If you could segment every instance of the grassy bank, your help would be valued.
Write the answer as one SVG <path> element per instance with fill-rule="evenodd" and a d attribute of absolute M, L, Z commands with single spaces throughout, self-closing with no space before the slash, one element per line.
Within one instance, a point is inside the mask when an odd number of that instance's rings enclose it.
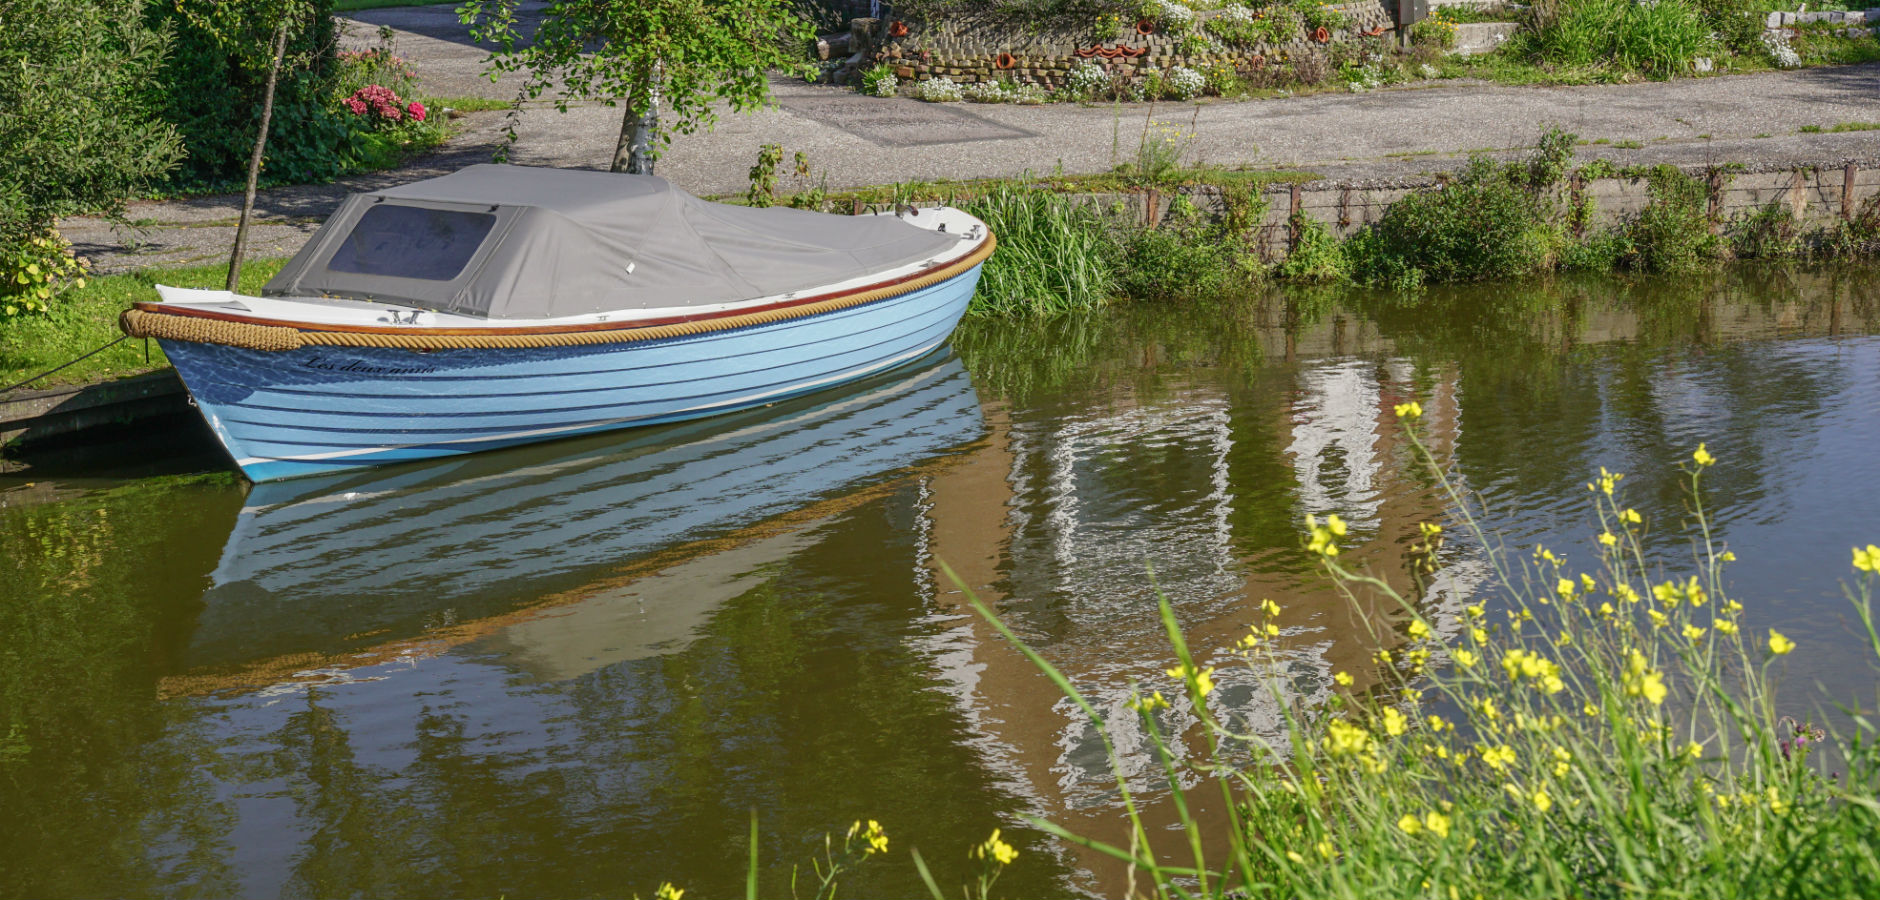
<path fill-rule="evenodd" d="M 0 321 L 0 388 L 10 385 L 78 357 L 121 336 L 117 326 L 117 316 L 135 302 L 156 300 L 154 285 L 207 288 L 222 288 L 226 278 L 226 266 L 219 265 L 155 268 L 131 274 L 110 275 L 87 279 L 84 287 L 68 289 L 52 300 L 50 313 Z M 25 386 L 22 390 L 92 382 L 138 374 L 167 366 L 167 361 L 154 341 L 149 344 L 147 362 L 144 340 L 128 340 L 48 377 Z M 285 258 L 250 259 L 243 266 L 242 291 L 255 293 L 282 267 Z"/>

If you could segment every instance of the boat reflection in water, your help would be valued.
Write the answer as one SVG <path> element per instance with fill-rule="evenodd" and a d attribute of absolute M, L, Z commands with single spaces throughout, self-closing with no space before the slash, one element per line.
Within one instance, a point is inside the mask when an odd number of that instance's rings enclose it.
<path fill-rule="evenodd" d="M 824 505 L 897 471 L 982 437 L 985 425 L 969 375 L 948 350 L 906 367 L 838 390 L 764 409 L 680 425 L 465 457 L 447 462 L 255 486 L 227 542 L 187 652 L 187 673 L 168 687 L 177 692 L 270 684 L 325 664 L 353 667 L 438 647 L 413 647 L 413 637 L 450 646 L 484 635 L 506 645 L 506 655 L 550 679 L 680 647 L 721 602 L 742 592 L 765 564 L 790 557 L 808 529 L 784 523 L 834 514 Z M 715 540 L 728 545 L 702 554 L 696 544 Z M 724 540 L 758 522 L 776 526 Z"/>

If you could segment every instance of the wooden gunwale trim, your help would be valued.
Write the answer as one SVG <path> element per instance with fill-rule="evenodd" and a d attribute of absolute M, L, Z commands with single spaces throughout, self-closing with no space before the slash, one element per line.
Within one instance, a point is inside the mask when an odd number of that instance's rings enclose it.
<path fill-rule="evenodd" d="M 562 334 L 633 329 L 741 316 L 797 307 L 888 288 L 937 274 L 950 274 L 949 270 L 963 270 L 984 261 L 972 259 L 990 237 L 989 233 L 957 259 L 896 278 L 847 289 L 827 292 L 776 303 L 696 314 L 584 324 L 547 326 L 481 327 L 408 327 L 301 322 L 149 301 L 136 301 L 132 307 L 143 312 L 232 322 L 254 325 L 291 328 L 305 332 L 456 336 Z"/>

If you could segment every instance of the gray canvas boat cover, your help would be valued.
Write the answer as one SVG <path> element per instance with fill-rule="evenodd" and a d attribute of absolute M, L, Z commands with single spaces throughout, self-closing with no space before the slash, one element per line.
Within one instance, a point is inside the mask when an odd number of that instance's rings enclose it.
<path fill-rule="evenodd" d="M 268 296 L 332 296 L 380 300 L 447 312 L 501 319 L 551 318 L 612 311 L 719 304 L 813 289 L 924 260 L 958 244 L 959 236 L 926 230 L 887 216 L 849 217 L 790 209 L 737 207 L 699 200 L 658 177 L 503 165 L 474 165 L 444 176 L 348 198 L 300 252 L 264 287 Z"/>

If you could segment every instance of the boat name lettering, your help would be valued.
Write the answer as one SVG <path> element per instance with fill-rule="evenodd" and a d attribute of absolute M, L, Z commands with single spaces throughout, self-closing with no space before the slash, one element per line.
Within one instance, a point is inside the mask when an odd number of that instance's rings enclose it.
<path fill-rule="evenodd" d="M 318 370 L 361 374 L 390 375 L 429 374 L 439 371 L 436 367 L 426 366 L 385 366 L 368 364 L 356 360 L 344 361 L 337 361 L 322 357 L 315 357 L 303 363 L 306 367 Z"/>

